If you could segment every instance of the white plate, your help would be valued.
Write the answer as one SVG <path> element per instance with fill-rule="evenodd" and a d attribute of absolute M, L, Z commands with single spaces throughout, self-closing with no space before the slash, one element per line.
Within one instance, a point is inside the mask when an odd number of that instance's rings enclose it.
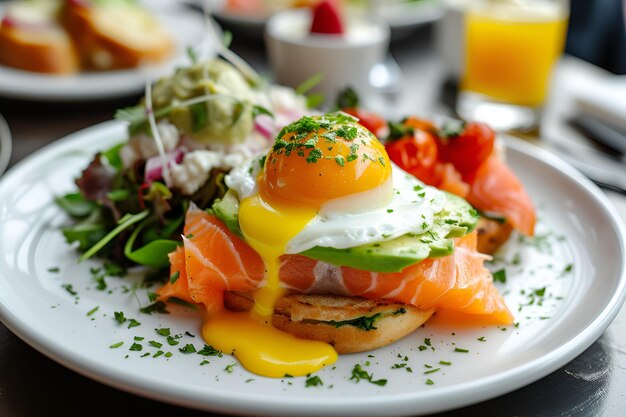
<path fill-rule="evenodd" d="M 174 68 L 190 62 L 186 52 L 188 46 L 210 51 L 211 47 L 206 36 L 205 24 L 203 16 L 178 3 L 166 0 L 150 1 L 144 0 L 141 5 L 152 11 L 157 19 L 170 31 L 176 43 L 176 47 L 172 58 L 160 64 L 140 67 L 134 69 L 96 72 L 84 72 L 68 76 L 56 76 L 24 71 L 0 65 L 0 96 L 22 99 L 42 101 L 78 101 L 108 99 L 132 95 L 142 91 L 146 82 L 172 73 Z M 0 4 L 0 18 L 4 7 Z"/>
<path fill-rule="evenodd" d="M 305 388 L 305 378 L 268 379 L 249 374 L 228 355 L 220 358 L 181 353 L 176 348 L 192 342 L 198 350 L 203 345 L 198 335 L 201 322 L 199 313 L 181 308 L 168 315 L 145 315 L 138 312 L 138 306 L 147 303 L 145 289 L 128 291 L 134 278 L 107 278 L 107 291 L 98 291 L 89 268 L 98 266 L 97 261 L 77 264 L 77 254 L 65 244 L 58 227 L 69 221 L 52 202 L 53 197 L 74 189 L 73 181 L 95 152 L 125 139 L 124 125 L 110 122 L 77 133 L 46 147 L 9 170 L 0 182 L 0 318 L 14 333 L 41 352 L 77 372 L 120 389 L 162 401 L 218 412 L 282 415 L 342 415 L 351 416 L 412 415 L 456 408 L 504 394 L 541 378 L 575 358 L 601 335 L 618 311 L 625 297 L 624 233 L 613 209 L 599 189 L 556 157 L 527 143 L 510 140 L 508 156 L 511 165 L 518 173 L 540 209 L 539 237 L 531 244 L 520 245 L 516 236 L 498 256 L 507 260 L 507 283 L 500 286 L 520 326 L 504 328 L 446 328 L 428 325 L 394 345 L 368 353 L 342 356 L 336 364 L 317 373 L 325 385 Z M 351 371 L 357 362 L 377 379 L 388 378 L 386 387 L 350 380 Z M 168 326 L 176 335 L 189 331 L 197 336 L 182 336 L 180 346 L 170 346 L 153 329 Z M 112 319 L 116 310 L 143 323 L 130 329 Z M 173 352 L 172 357 L 151 357 L 158 349 L 149 345 L 150 339 L 164 344 L 162 350 Z M 129 350 L 135 336 L 144 337 L 142 352 Z M 433 348 L 420 349 L 428 337 Z M 68 283 L 78 295 L 71 295 L 64 287 Z M 120 348 L 108 347 L 118 342 L 125 342 Z M 455 348 L 468 349 L 467 353 L 455 352 Z M 453 365 L 441 365 L 438 361 L 450 361 Z M 423 373 L 439 367 L 439 372 Z M 199 365 L 206 358 L 210 364 Z"/>

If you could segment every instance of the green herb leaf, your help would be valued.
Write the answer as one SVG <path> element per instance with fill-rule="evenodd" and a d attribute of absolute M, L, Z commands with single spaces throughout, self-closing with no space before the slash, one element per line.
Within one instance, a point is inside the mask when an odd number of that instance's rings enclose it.
<path fill-rule="evenodd" d="M 137 319 L 132 318 L 128 320 L 130 321 L 129 322 L 128 327 L 129 329 L 133 327 L 137 327 L 138 326 L 142 324 L 136 320 Z"/>
<path fill-rule="evenodd" d="M 201 350 L 197 351 L 197 354 L 204 356 L 214 356 L 223 357 L 222 352 L 216 349 L 210 345 L 205 344 Z"/>
<path fill-rule="evenodd" d="M 322 73 L 318 73 L 303 81 L 300 85 L 296 87 L 295 92 L 300 95 L 304 95 L 305 94 L 320 83 L 322 81 L 323 77 Z"/>
<path fill-rule="evenodd" d="M 335 320 L 328 321 L 324 321 L 324 323 L 338 328 L 346 325 L 353 326 L 365 331 L 368 331 L 378 329 L 375 326 L 376 321 L 380 319 L 382 315 L 381 313 L 377 313 L 371 316 L 363 316 L 353 319 L 341 321 L 333 321 Z"/>
<path fill-rule="evenodd" d="M 159 334 L 159 335 L 167 337 L 168 335 L 169 337 L 171 333 L 170 328 L 158 328 L 154 330 Z"/>
<path fill-rule="evenodd" d="M 359 108 L 359 97 L 356 91 L 351 87 L 347 87 L 341 91 L 338 95 L 336 104 L 338 109 L 355 108 Z"/>
<path fill-rule="evenodd" d="M 506 271 L 505 269 L 501 269 L 493 273 L 493 281 L 496 282 L 506 283 Z"/>
<path fill-rule="evenodd" d="M 305 381 L 305 387 L 319 386 L 323 386 L 323 382 L 319 376 L 315 375 L 315 376 L 308 377 Z"/>
<path fill-rule="evenodd" d="M 192 123 L 192 132 L 199 132 L 207 126 L 208 122 L 208 109 L 206 103 L 198 103 L 188 107 L 191 113 Z"/>
<path fill-rule="evenodd" d="M 169 261 L 168 254 L 176 249 L 182 243 L 177 241 L 166 239 L 157 239 L 149 241 L 147 244 L 134 250 L 133 247 L 139 235 L 150 222 L 145 222 L 134 230 L 126 242 L 124 249 L 124 254 L 127 258 L 136 263 L 142 265 L 157 268 L 163 268 L 169 266 Z"/>
<path fill-rule="evenodd" d="M 119 171 L 123 168 L 123 162 L 121 158 L 120 151 L 125 144 L 126 143 L 121 143 L 112 147 L 106 151 L 102 153 L 102 156 L 105 157 L 109 165 Z"/>
<path fill-rule="evenodd" d="M 95 202 L 88 200 L 80 193 L 71 193 L 63 196 L 55 198 L 55 203 L 70 216 L 76 218 L 85 218 L 95 210 L 96 210 L 98 206 Z"/>
<path fill-rule="evenodd" d="M 196 52 L 193 46 L 187 46 L 186 51 L 187 55 L 190 60 L 192 65 L 194 65 L 198 63 L 198 57 Z"/>
<path fill-rule="evenodd" d="M 257 105 L 253 105 L 252 109 L 252 113 L 253 117 L 255 117 L 262 114 L 269 116 L 273 119 L 275 117 L 273 113 L 265 107 Z"/>
<path fill-rule="evenodd" d="M 165 314 L 169 314 L 169 312 L 166 307 L 165 303 L 161 301 L 157 301 L 145 307 L 140 308 L 140 313 L 151 314 L 157 312 L 155 313 Z"/>
<path fill-rule="evenodd" d="M 121 324 L 125 322 L 127 320 L 123 312 L 119 311 L 115 311 L 117 312 L 114 312 L 114 317 L 117 322 Z"/>
<path fill-rule="evenodd" d="M 94 255 L 104 247 L 108 243 L 112 240 L 118 235 L 125 230 L 134 224 L 142 220 L 148 216 L 150 210 L 145 210 L 141 212 L 136 214 L 127 214 L 121 218 L 117 226 L 93 246 L 82 255 L 79 259 L 79 261 L 83 261 L 89 258 Z"/>
<path fill-rule="evenodd" d="M 373 375 L 368 373 L 362 368 L 360 364 L 355 364 L 355 365 L 352 371 L 352 375 L 350 380 L 354 380 L 358 383 L 362 379 L 363 379 L 371 383 L 376 385 L 383 386 L 387 384 L 387 379 L 373 380 Z"/>
<path fill-rule="evenodd" d="M 186 354 L 193 353 L 197 352 L 196 349 L 193 344 L 187 344 L 183 347 L 178 349 L 180 350 L 179 351 Z"/>

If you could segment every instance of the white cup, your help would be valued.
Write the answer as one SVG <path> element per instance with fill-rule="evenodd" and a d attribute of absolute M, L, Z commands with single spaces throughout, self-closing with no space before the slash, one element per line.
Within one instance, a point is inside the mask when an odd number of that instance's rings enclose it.
<path fill-rule="evenodd" d="M 322 80 L 310 91 L 323 94 L 328 102 L 333 102 L 338 92 L 348 86 L 355 88 L 361 95 L 367 95 L 373 88 L 369 80 L 370 72 L 373 66 L 384 61 L 389 46 L 390 30 L 388 25 L 383 21 L 370 16 L 353 16 L 345 22 L 345 33 L 341 35 L 309 34 L 313 13 L 308 9 L 289 9 L 273 15 L 266 24 L 265 39 L 270 61 L 277 83 L 293 87 L 297 87 L 304 81 L 317 74 L 321 74 Z"/>

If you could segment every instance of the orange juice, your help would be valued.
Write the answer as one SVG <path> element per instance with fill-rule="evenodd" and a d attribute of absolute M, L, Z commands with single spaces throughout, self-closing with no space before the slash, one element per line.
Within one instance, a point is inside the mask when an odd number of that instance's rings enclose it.
<path fill-rule="evenodd" d="M 562 52 L 567 28 L 567 13 L 559 2 L 536 0 L 521 2 L 492 1 L 480 9 L 468 11 L 465 18 L 465 71 L 462 82 L 462 89 L 478 93 L 502 102 L 538 108 L 544 101 L 550 74 L 553 65 Z M 525 3 L 527 7 L 519 6 Z"/>

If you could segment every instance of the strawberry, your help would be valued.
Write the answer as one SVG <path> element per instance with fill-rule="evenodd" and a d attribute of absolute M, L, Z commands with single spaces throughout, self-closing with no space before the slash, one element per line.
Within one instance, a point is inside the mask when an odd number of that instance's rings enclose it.
<path fill-rule="evenodd" d="M 344 33 L 343 26 L 339 12 L 334 2 L 329 0 L 321 0 L 313 10 L 313 18 L 310 32 L 318 34 L 330 34 L 341 35 Z"/>

